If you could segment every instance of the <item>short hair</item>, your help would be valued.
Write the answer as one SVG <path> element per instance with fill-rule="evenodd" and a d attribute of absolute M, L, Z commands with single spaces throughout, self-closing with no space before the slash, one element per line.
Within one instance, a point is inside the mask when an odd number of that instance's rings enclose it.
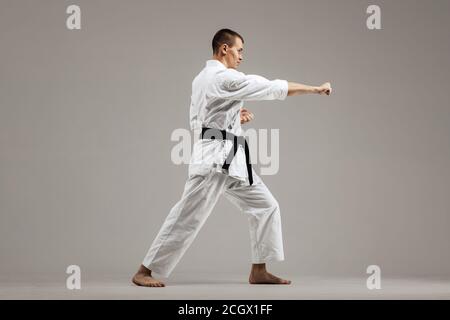
<path fill-rule="evenodd" d="M 217 54 L 219 51 L 219 49 L 222 44 L 226 44 L 232 47 L 235 43 L 235 38 L 238 37 L 241 39 L 242 43 L 244 43 L 244 40 L 242 36 L 238 33 L 232 30 L 228 29 L 222 29 L 218 31 L 217 31 L 213 38 L 212 43 L 213 54 Z"/>

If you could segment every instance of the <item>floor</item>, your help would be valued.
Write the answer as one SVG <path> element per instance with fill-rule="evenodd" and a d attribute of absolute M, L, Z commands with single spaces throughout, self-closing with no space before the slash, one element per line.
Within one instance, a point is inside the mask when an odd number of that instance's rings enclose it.
<path fill-rule="evenodd" d="M 57 283 L 53 280 L 44 279 L 30 283 L 14 281 L 10 279 L 0 279 L 0 299 L 166 299 L 170 300 L 189 299 L 240 299 L 254 299 L 258 300 L 271 299 L 450 299 L 450 279 L 409 278 L 381 278 L 381 289 L 368 290 L 366 286 L 366 278 L 342 278 L 306 277 L 290 278 L 292 285 L 251 285 L 247 283 L 244 275 L 224 275 L 218 278 L 217 275 L 206 275 L 186 276 L 179 274 L 174 274 L 169 279 L 165 279 L 166 287 L 162 288 L 147 288 L 134 286 L 126 276 L 99 280 L 82 280 L 81 290 L 67 290 L 64 278 Z"/>

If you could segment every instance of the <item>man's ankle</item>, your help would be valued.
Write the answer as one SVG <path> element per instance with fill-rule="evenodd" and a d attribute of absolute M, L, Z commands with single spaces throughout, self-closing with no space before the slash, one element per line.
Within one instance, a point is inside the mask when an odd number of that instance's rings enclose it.
<path fill-rule="evenodd" d="M 152 271 L 143 265 L 141 265 L 138 271 L 138 273 L 143 273 L 147 274 L 151 276 Z"/>
<path fill-rule="evenodd" d="M 251 271 L 254 272 L 265 272 L 266 270 L 266 264 L 264 263 L 260 263 L 262 264 L 252 264 L 252 268 Z"/>

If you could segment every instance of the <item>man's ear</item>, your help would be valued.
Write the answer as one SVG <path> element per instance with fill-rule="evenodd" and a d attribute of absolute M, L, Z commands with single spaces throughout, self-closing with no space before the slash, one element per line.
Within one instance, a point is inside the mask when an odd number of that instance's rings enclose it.
<path fill-rule="evenodd" d="M 226 54 L 228 49 L 228 45 L 227 44 L 223 44 L 222 49 L 223 53 Z"/>

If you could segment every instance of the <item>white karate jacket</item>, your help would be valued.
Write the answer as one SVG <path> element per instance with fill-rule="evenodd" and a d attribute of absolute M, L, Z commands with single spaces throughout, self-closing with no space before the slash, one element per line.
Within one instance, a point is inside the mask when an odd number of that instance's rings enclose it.
<path fill-rule="evenodd" d="M 190 109 L 190 126 L 198 140 L 194 144 L 189 169 L 189 177 L 196 174 L 205 175 L 212 169 L 223 172 L 238 179 L 248 182 L 245 154 L 241 145 L 239 147 L 235 157 L 231 163 L 228 172 L 222 171 L 222 166 L 232 146 L 232 141 L 225 140 L 198 139 L 202 127 L 210 127 L 228 131 L 236 135 L 241 135 L 240 110 L 245 100 L 285 100 L 288 92 L 288 81 L 279 79 L 269 80 L 259 75 L 247 75 L 232 68 L 228 68 L 218 60 L 213 59 L 206 61 L 205 67 L 194 79 L 192 83 L 192 91 Z"/>

